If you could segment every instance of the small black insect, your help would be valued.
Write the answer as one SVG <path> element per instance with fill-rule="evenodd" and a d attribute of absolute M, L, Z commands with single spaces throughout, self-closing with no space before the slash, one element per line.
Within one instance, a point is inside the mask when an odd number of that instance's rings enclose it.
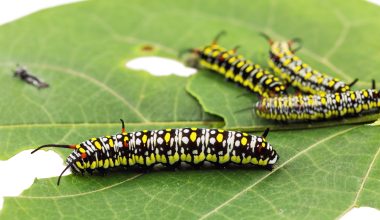
<path fill-rule="evenodd" d="M 24 67 L 18 65 L 17 69 L 14 72 L 14 77 L 18 77 L 23 81 L 27 83 L 31 84 L 40 89 L 49 87 L 49 84 L 45 83 L 35 76 L 31 75 L 29 71 Z"/>

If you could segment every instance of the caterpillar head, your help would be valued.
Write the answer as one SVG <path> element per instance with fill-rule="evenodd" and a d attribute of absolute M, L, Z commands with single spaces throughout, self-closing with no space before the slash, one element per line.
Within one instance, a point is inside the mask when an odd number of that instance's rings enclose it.
<path fill-rule="evenodd" d="M 287 41 L 273 41 L 268 35 L 264 33 L 260 33 L 260 35 L 267 39 L 267 40 L 271 47 L 271 54 L 272 52 L 274 56 L 279 57 L 283 56 L 283 54 L 292 53 L 294 53 L 300 49 L 301 49 L 302 45 L 302 40 L 299 38 L 294 38 Z M 296 45 L 296 47 L 293 46 Z"/>
<path fill-rule="evenodd" d="M 94 138 L 83 142 L 81 144 L 73 145 L 69 145 L 51 144 L 43 145 L 37 148 L 31 152 L 32 154 L 37 151 L 43 148 L 50 147 L 73 149 L 72 153 L 68 157 L 66 161 L 67 165 L 65 169 L 61 173 L 58 178 L 57 185 L 59 185 L 62 175 L 70 168 L 73 173 L 82 173 L 82 174 L 86 171 L 90 173 L 94 170 L 102 167 L 107 170 L 108 166 L 107 163 L 114 163 L 111 167 L 115 166 L 124 165 L 126 164 L 125 157 L 122 158 L 122 161 L 118 160 L 121 158 L 115 158 L 120 154 L 116 154 L 129 148 L 129 139 L 128 134 L 125 130 L 124 120 L 120 119 L 122 123 L 122 132 L 114 136 L 110 136 L 100 137 L 98 141 L 98 138 Z M 107 153 L 107 158 L 109 152 L 113 152 L 114 157 L 110 158 L 104 159 L 103 155 Z"/>
<path fill-rule="evenodd" d="M 269 128 L 267 128 L 264 132 L 261 137 L 257 138 L 255 149 L 257 157 L 258 163 L 258 165 L 265 166 L 267 169 L 272 170 L 274 165 L 276 164 L 279 159 L 279 156 L 270 143 L 265 140 L 267 139 L 265 139 L 269 132 Z"/>

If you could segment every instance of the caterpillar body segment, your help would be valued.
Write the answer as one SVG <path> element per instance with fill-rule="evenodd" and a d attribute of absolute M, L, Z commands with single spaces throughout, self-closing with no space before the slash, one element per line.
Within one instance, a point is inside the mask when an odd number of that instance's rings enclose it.
<path fill-rule="evenodd" d="M 272 120 L 283 121 L 316 120 L 319 120 L 335 118 L 339 118 L 347 116 L 353 116 L 365 113 L 370 113 L 374 111 L 378 111 L 380 106 L 379 91 L 374 89 L 365 89 L 367 90 L 349 91 L 337 93 L 331 93 L 315 95 L 292 95 L 280 97 L 264 98 L 257 102 L 255 108 L 256 114 L 260 117 Z"/>
<path fill-rule="evenodd" d="M 96 138 L 92 138 L 76 145 L 43 145 L 31 153 L 45 147 L 60 147 L 74 149 L 66 161 L 68 165 L 61 175 L 69 168 L 75 173 L 83 173 L 87 172 L 91 173 L 95 170 L 102 172 L 110 168 L 123 166 L 128 167 L 137 165 L 144 167 L 151 167 L 157 164 L 162 164 L 168 166 L 180 166 L 181 161 L 192 165 L 197 166 L 206 161 L 216 164 L 228 164 L 230 163 L 242 165 L 257 165 L 271 170 L 280 157 L 270 144 L 266 141 L 267 131 L 261 136 L 256 136 L 241 132 L 235 131 L 227 131 L 219 129 L 188 128 L 155 130 L 150 131 L 146 130 L 128 133 L 124 131 L 124 125 L 121 133 L 110 136 L 105 136 Z"/>

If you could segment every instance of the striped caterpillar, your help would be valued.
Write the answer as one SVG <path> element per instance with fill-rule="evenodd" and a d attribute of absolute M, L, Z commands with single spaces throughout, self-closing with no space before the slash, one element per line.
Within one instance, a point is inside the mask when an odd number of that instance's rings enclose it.
<path fill-rule="evenodd" d="M 227 80 L 232 81 L 246 88 L 250 91 L 255 92 L 265 97 L 272 97 L 277 95 L 281 95 L 286 93 L 284 84 L 280 80 L 280 79 L 262 68 L 258 65 L 240 55 L 236 54 L 236 48 L 231 50 L 227 50 L 217 44 L 217 41 L 224 32 L 222 32 L 216 36 L 211 45 L 206 46 L 202 49 L 190 49 L 185 52 L 194 52 L 200 60 L 200 66 L 211 70 L 223 75 Z"/>
<path fill-rule="evenodd" d="M 369 113 L 380 109 L 380 95 L 378 90 L 372 89 L 365 89 L 367 90 L 350 91 L 335 93 L 331 93 L 315 95 L 300 95 L 266 98 L 262 99 L 256 103 L 256 114 L 260 117 L 268 119 L 280 121 L 303 120 L 317 120 L 335 118 L 340 118 L 346 116 L 354 116 L 363 113 Z"/>
<path fill-rule="evenodd" d="M 273 41 L 268 35 L 261 33 L 268 41 L 270 45 L 270 58 L 268 62 L 270 67 L 284 80 L 291 85 L 303 92 L 313 94 L 323 93 L 344 92 L 349 91 L 352 86 L 356 83 L 358 79 L 356 79 L 349 84 L 347 84 L 336 78 L 332 77 L 313 69 L 307 64 L 302 61 L 295 53 L 297 51 L 301 48 L 301 41 L 298 37 L 288 41 Z M 298 48 L 291 48 L 296 43 L 300 44 Z"/>
<path fill-rule="evenodd" d="M 228 163 L 239 164 L 251 164 L 260 166 L 272 170 L 274 165 L 279 158 L 278 154 L 266 140 L 269 129 L 265 130 L 261 136 L 255 136 L 236 131 L 228 131 L 217 129 L 189 128 L 142 131 L 127 133 L 125 129 L 124 121 L 122 120 L 122 129 L 121 133 L 110 136 L 106 136 L 90 139 L 74 145 L 63 145 L 51 144 L 40 146 L 31 153 L 34 153 L 42 148 L 49 147 L 68 148 L 74 150 L 67 159 L 67 167 L 63 170 L 58 179 L 57 185 L 59 185 L 61 177 L 66 170 L 70 168 L 75 173 L 91 173 L 95 170 L 104 173 L 107 169 L 122 166 L 127 167 L 138 165 L 146 168 L 150 168 L 156 164 L 161 164 L 173 167 L 180 166 L 181 162 L 185 162 L 195 166 L 200 166 L 205 161 L 220 165 L 227 165 Z"/>

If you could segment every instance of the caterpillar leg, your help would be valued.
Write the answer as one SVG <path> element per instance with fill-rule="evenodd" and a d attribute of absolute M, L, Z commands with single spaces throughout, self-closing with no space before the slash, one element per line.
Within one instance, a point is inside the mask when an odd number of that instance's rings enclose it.
<path fill-rule="evenodd" d="M 272 164 L 269 164 L 264 168 L 270 171 L 272 171 L 274 167 L 273 166 Z"/>
<path fill-rule="evenodd" d="M 204 162 L 201 162 L 197 164 L 192 164 L 192 167 L 197 170 L 198 170 L 203 166 Z"/>
<path fill-rule="evenodd" d="M 87 168 L 86 171 L 87 172 L 91 175 L 93 175 L 93 169 Z"/>
<path fill-rule="evenodd" d="M 101 168 L 97 168 L 97 169 L 100 174 L 100 175 L 105 176 L 109 173 L 109 170 L 102 167 Z"/>
<path fill-rule="evenodd" d="M 138 171 L 139 172 L 144 173 L 144 174 L 152 172 L 153 168 L 153 165 L 148 166 L 146 165 L 138 165 L 137 169 Z"/>
<path fill-rule="evenodd" d="M 214 166 L 219 169 L 226 169 L 228 166 L 228 164 L 226 164 L 214 163 Z"/>

